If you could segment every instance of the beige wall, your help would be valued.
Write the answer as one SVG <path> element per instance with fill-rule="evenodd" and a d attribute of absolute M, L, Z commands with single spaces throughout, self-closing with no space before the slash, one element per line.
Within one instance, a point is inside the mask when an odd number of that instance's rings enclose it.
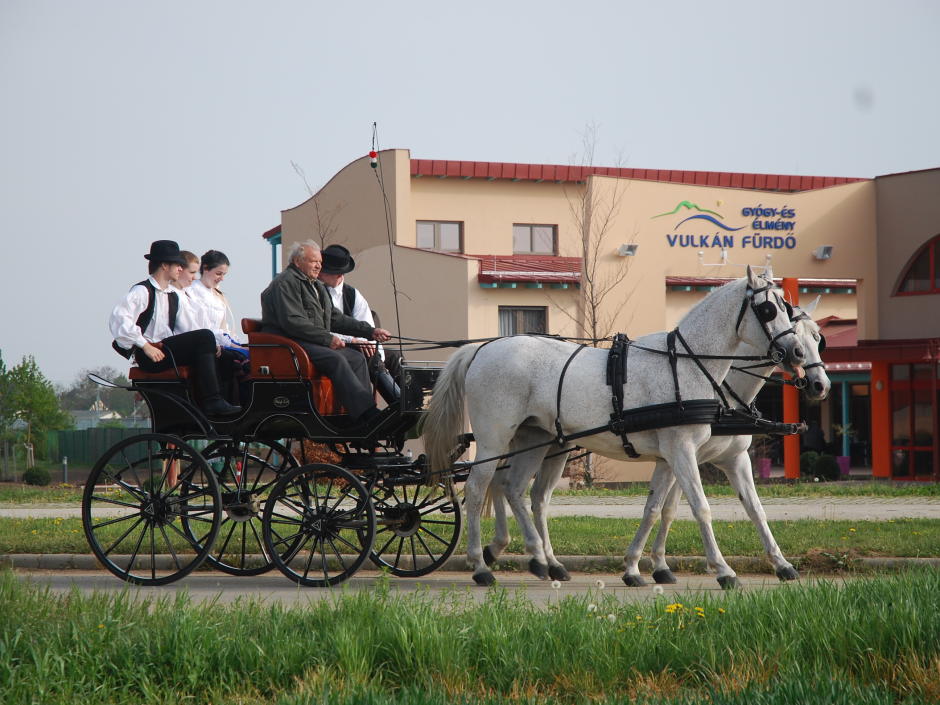
<path fill-rule="evenodd" d="M 893 295 L 903 271 L 917 251 L 929 240 L 940 233 L 940 168 L 926 171 L 878 177 L 875 182 L 877 197 L 879 239 L 876 258 L 880 274 L 878 293 L 879 327 L 881 339 L 903 339 L 940 337 L 940 295 L 904 296 L 899 297 Z"/>
<path fill-rule="evenodd" d="M 550 332 L 576 337 L 581 294 L 575 289 L 481 288 L 477 280 L 478 261 L 415 249 L 415 220 L 463 221 L 465 253 L 511 255 L 513 223 L 557 224 L 560 256 L 580 256 L 579 228 L 571 212 L 585 195 L 593 201 L 595 234 L 606 211 L 612 215 L 599 241 L 598 279 L 624 278 L 609 292 L 602 308 L 609 319 L 609 332 L 623 331 L 634 337 L 672 327 L 703 294 L 666 291 L 666 276 L 742 277 L 745 264 L 763 268 L 768 253 L 776 277 L 859 280 L 858 294 L 825 296 L 815 316 L 859 317 L 859 338 L 875 338 L 884 327 L 903 338 L 900 322 L 917 310 L 918 302 L 887 300 L 885 292 L 914 250 L 931 236 L 908 212 L 915 201 L 922 208 L 937 191 L 940 170 L 912 185 L 898 176 L 878 180 L 878 226 L 884 236 L 893 229 L 902 234 L 903 246 L 891 254 L 882 242 L 880 265 L 876 256 L 876 183 L 862 182 L 795 194 L 596 177 L 581 185 L 410 176 L 410 155 L 406 149 L 380 153 L 385 190 L 390 204 L 401 334 L 433 340 L 490 337 L 498 334 L 498 306 L 547 306 Z M 343 244 L 352 251 L 359 265 L 348 281 L 361 288 L 388 328 L 397 333 L 385 211 L 376 175 L 365 156 L 344 168 L 311 199 L 282 213 L 282 237 L 286 252 L 292 242 L 309 237 L 318 238 L 316 204 L 322 221 L 332 213 L 336 234 L 326 242 Z M 680 222 L 701 211 L 684 209 L 658 218 L 685 201 L 719 214 L 721 222 L 740 230 L 729 233 L 702 219 Z M 707 266 L 720 261 L 720 247 L 702 247 L 697 238 L 718 234 L 733 239 L 725 266 Z M 744 244 L 753 236 L 794 237 L 794 248 L 764 249 Z M 651 464 L 616 464 L 613 474 L 620 479 L 648 479 Z M 743 210 L 757 207 L 793 211 L 790 218 L 748 215 Z M 753 220 L 794 223 L 792 230 L 756 230 Z M 877 319 L 878 300 L 899 312 L 897 322 Z M 811 252 L 822 244 L 834 246 L 831 260 L 815 261 Z M 617 247 L 630 242 L 640 246 L 635 257 L 619 257 Z M 445 359 L 450 351 L 428 351 L 409 358 Z M 680 234 L 697 240 L 689 247 L 669 238 Z M 925 222 L 938 222 L 937 214 L 929 213 Z"/>

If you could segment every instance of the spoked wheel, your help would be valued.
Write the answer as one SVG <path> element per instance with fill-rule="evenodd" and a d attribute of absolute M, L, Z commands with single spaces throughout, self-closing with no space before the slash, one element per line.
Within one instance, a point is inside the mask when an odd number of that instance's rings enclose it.
<path fill-rule="evenodd" d="M 214 442 L 201 453 L 214 471 L 219 482 L 222 504 L 222 515 L 218 536 L 205 561 L 212 566 L 231 575 L 246 576 L 260 575 L 270 570 L 273 564 L 264 549 L 261 517 L 264 505 L 272 489 L 281 476 L 299 464 L 286 447 L 276 441 L 242 441 L 226 440 Z M 187 532 L 190 525 L 184 522 Z"/>
<path fill-rule="evenodd" d="M 217 534 L 221 518 L 221 499 L 215 475 L 198 451 L 178 437 L 161 434 L 144 434 L 123 440 L 108 450 L 97 462 L 91 472 L 83 494 L 82 516 L 85 535 L 94 554 L 105 567 L 119 578 L 139 585 L 163 585 L 184 577 L 201 564 L 206 557 Z"/>
<path fill-rule="evenodd" d="M 388 568 L 394 575 L 402 577 L 420 577 L 437 569 L 450 557 L 459 542 L 461 529 L 461 511 L 451 483 L 440 483 L 433 486 L 400 484 L 377 484 L 372 491 L 377 523 L 375 546 L 370 558 L 376 565 Z"/>
<path fill-rule="evenodd" d="M 305 586 L 322 587 L 335 585 L 347 579 L 357 571 L 371 551 L 375 536 L 375 516 L 369 493 L 358 479 L 344 468 L 323 464 L 310 464 L 290 471 L 278 481 L 265 505 L 263 517 L 263 537 L 267 553 L 281 572 L 294 582 Z"/>

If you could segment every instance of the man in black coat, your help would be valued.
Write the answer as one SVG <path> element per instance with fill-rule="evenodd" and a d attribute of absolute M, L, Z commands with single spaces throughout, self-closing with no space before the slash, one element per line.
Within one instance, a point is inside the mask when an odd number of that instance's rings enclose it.
<path fill-rule="evenodd" d="M 322 266 L 322 254 L 317 243 L 308 240 L 297 244 L 292 248 L 289 266 L 274 278 L 271 283 L 261 294 L 262 316 L 262 328 L 264 332 L 286 336 L 296 341 L 304 348 L 314 365 L 332 381 L 338 398 L 353 418 L 368 424 L 374 422 L 382 414 L 376 408 L 370 382 L 366 359 L 358 350 L 346 347 L 344 341 L 331 331 L 382 342 L 389 340 L 391 333 L 345 315 L 333 306 L 331 298 L 324 285 L 317 278 Z"/>

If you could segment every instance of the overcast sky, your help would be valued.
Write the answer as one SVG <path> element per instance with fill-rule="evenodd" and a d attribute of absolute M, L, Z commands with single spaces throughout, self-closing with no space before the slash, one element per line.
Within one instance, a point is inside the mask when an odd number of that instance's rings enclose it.
<path fill-rule="evenodd" d="M 377 120 L 381 147 L 410 148 L 412 157 L 568 164 L 579 150 L 585 124 L 598 126 L 597 162 L 649 168 L 866 177 L 940 166 L 940 1 L 923 1 L 651 2 L 393 2 L 97 1 L 0 0 L 0 222 L 2 241 L 0 288 L 0 349 L 8 367 L 32 353 L 50 380 L 69 383 L 81 369 L 107 364 L 123 370 L 123 361 L 109 348 L 108 314 L 130 285 L 146 276 L 144 255 L 153 239 L 171 238 L 198 254 L 210 248 L 226 251 L 233 264 L 225 286 L 238 316 L 260 314 L 258 295 L 270 278 L 270 252 L 260 233 L 280 223 L 280 211 L 304 201 L 308 192 L 290 162 L 301 164 L 313 189 L 370 148 L 372 122 Z"/>

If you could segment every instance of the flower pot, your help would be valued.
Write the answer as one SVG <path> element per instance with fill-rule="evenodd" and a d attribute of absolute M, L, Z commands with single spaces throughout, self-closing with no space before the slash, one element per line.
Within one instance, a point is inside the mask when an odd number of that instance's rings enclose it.
<path fill-rule="evenodd" d="M 836 459 L 840 469 L 840 474 L 841 478 L 845 479 L 849 477 L 850 465 L 851 460 L 850 456 L 837 456 Z"/>
<path fill-rule="evenodd" d="M 769 458 L 762 457 L 757 459 L 758 476 L 762 479 L 769 479 L 771 476 L 771 459 Z"/>

